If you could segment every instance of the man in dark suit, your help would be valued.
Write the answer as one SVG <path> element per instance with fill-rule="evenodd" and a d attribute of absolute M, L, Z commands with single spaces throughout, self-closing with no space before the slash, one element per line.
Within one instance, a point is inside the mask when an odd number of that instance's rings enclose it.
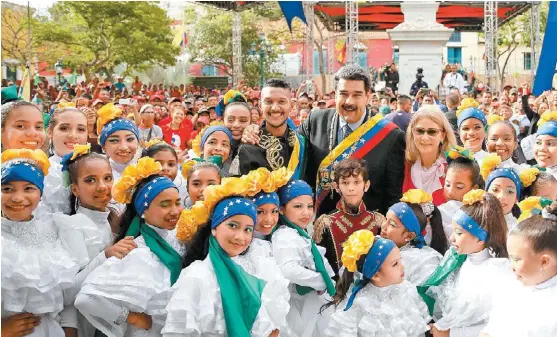
<path fill-rule="evenodd" d="M 361 132 L 358 128 L 372 118 L 366 106 L 371 93 L 371 81 L 365 70 L 355 65 L 347 65 L 339 70 L 335 76 L 336 104 L 336 109 L 314 110 L 297 131 L 307 139 L 307 158 L 305 174 L 305 180 L 315 189 L 317 175 L 324 173 L 319 171 L 320 164 L 338 144 L 353 132 Z M 362 157 L 367 161 L 369 176 L 371 183 L 370 189 L 364 194 L 364 201 L 368 209 L 372 211 L 377 210 L 384 215 L 390 206 L 399 201 L 402 194 L 402 186 L 404 175 L 405 137 L 404 132 L 389 122 L 389 131 L 381 138 L 373 138 L 367 141 L 365 145 L 377 144 Z M 335 209 L 340 196 L 330 189 L 329 195 L 321 203 L 316 215 L 326 214 Z"/>
<path fill-rule="evenodd" d="M 448 111 L 445 115 L 450 123 L 455 133 L 458 133 L 457 120 L 456 112 L 459 105 L 460 98 L 458 94 L 454 93 L 452 93 L 447 96 L 446 106 L 447 104 Z"/>

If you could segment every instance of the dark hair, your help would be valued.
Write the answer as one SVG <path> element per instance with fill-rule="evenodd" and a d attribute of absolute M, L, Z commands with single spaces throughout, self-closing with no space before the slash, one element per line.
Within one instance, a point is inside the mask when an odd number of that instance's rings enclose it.
<path fill-rule="evenodd" d="M 164 151 L 168 151 L 172 153 L 174 157 L 178 160 L 178 157 L 176 152 L 174 148 L 165 142 L 162 142 L 155 144 L 148 148 L 145 148 L 142 150 L 141 157 L 149 157 L 153 158 L 158 152 Z"/>
<path fill-rule="evenodd" d="M 219 180 L 222 178 L 222 173 L 220 167 L 214 163 L 206 161 L 202 161 L 194 164 L 187 172 L 187 183 L 186 188 L 189 192 L 189 188 L 190 178 L 193 173 L 204 168 L 210 168 L 214 169 L 217 173 Z"/>
<path fill-rule="evenodd" d="M 534 252 L 539 253 L 548 250 L 557 257 L 557 221 L 545 218 L 541 215 L 532 215 L 532 216 L 520 222 L 517 227 L 513 228 L 510 233 L 510 235 L 519 235 L 525 237 L 529 242 Z M 554 202 L 545 208 L 545 211 L 553 215 L 557 215 L 557 202 Z"/>
<path fill-rule="evenodd" d="M 394 99 L 396 100 L 398 104 L 412 103 L 412 99 L 409 96 L 405 95 L 401 95 L 397 98 L 399 99 Z"/>
<path fill-rule="evenodd" d="M 464 212 L 477 222 L 488 234 L 486 242 L 486 248 L 490 249 L 496 257 L 508 257 L 506 245 L 507 224 L 503 214 L 503 210 L 499 201 L 495 196 L 487 192 L 483 198 L 483 202 L 478 202 L 471 205 L 465 205 L 460 208 Z"/>
<path fill-rule="evenodd" d="M 516 133 L 514 128 L 510 122 L 508 121 L 500 120 L 498 121 L 497 121 L 490 126 L 489 127 L 487 133 L 487 138 L 489 138 L 489 133 L 493 126 L 500 124 L 503 124 L 509 127 L 512 131 L 513 132 L 511 132 L 514 138 L 514 142 L 516 143 L 518 141 Z"/>
<path fill-rule="evenodd" d="M 38 106 L 33 103 L 27 101 L 21 100 L 19 101 L 13 101 L 1 105 L 1 124 L 2 130 L 5 126 L 5 124 L 8 118 L 12 112 L 16 109 L 24 107 L 31 107 L 36 108 L 38 112 L 42 114 Z"/>
<path fill-rule="evenodd" d="M 291 88 L 290 84 L 287 82 L 281 79 L 276 78 L 272 78 L 266 80 L 263 86 L 263 88 L 267 87 L 276 88 L 280 88 L 290 90 Z"/>
<path fill-rule="evenodd" d="M 365 182 L 369 181 L 369 176 L 367 168 L 367 163 L 365 160 L 361 159 L 348 158 L 341 161 L 334 166 L 334 173 L 333 178 L 334 182 L 339 183 L 341 178 L 346 178 L 351 176 L 356 177 L 361 175 L 364 181 Z"/>
<path fill-rule="evenodd" d="M 457 107 L 459 103 L 460 99 L 459 95 L 452 93 L 453 94 L 449 94 L 447 98 L 447 104 L 451 105 L 451 107 Z"/>
<path fill-rule="evenodd" d="M 370 92 L 371 85 L 371 81 L 369 76 L 366 70 L 365 70 L 359 66 L 353 64 L 349 64 L 339 69 L 339 70 L 334 76 L 334 84 L 335 90 L 337 89 L 339 80 L 341 79 L 355 81 L 364 81 L 364 88 L 366 93 Z"/>
<path fill-rule="evenodd" d="M 552 184 L 557 184 L 557 180 L 553 175 L 546 172 L 539 172 L 536 177 L 535 181 L 529 186 L 524 190 L 524 198 L 537 195 L 539 189 L 545 186 Z"/>
<path fill-rule="evenodd" d="M 423 232 L 426 228 L 428 221 L 431 227 L 432 234 L 431 243 L 428 245 L 442 255 L 444 255 L 449 245 L 444 229 L 441 214 L 438 208 L 435 205 L 433 211 L 429 218 L 425 215 L 420 205 L 418 204 L 407 203 L 410 208 L 412 209 L 418 220 L 420 225 L 420 231 Z M 415 243 L 411 241 L 411 245 L 415 246 Z"/>
<path fill-rule="evenodd" d="M 458 157 L 450 162 L 447 167 L 447 172 L 449 169 L 460 170 L 468 170 L 471 172 L 472 180 L 472 186 L 477 185 L 479 189 L 484 189 L 485 184 L 480 174 L 480 169 L 479 165 L 475 160 L 471 160 L 467 158 L 462 157 Z"/>
<path fill-rule="evenodd" d="M 130 225 L 134 218 L 138 216 L 137 211 L 135 208 L 134 201 L 136 198 L 138 193 L 142 188 L 144 186 L 151 181 L 156 178 L 163 177 L 160 175 L 152 175 L 142 180 L 138 183 L 132 196 L 131 202 L 127 204 L 124 212 L 121 217 L 120 228 L 119 234 L 115 240 L 117 242 L 125 238 Z"/>
<path fill-rule="evenodd" d="M 226 111 L 230 109 L 227 109 L 232 106 L 241 106 L 248 110 L 250 122 L 251 122 L 251 109 L 247 103 L 240 101 L 235 101 L 227 104 L 225 108 L 223 114 L 223 118 L 225 114 L 226 116 Z"/>

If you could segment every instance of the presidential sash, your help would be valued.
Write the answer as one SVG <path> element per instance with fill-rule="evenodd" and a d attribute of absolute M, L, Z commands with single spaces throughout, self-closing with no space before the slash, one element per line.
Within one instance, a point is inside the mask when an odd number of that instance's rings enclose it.
<path fill-rule="evenodd" d="M 295 180 L 302 179 L 302 175 L 304 174 L 304 166 L 305 160 L 304 160 L 306 139 L 296 131 L 296 126 L 290 118 L 287 121 L 287 125 L 295 132 L 296 138 L 287 168 L 287 170 L 294 173 L 291 179 Z"/>
<path fill-rule="evenodd" d="M 342 160 L 350 157 L 352 158 L 361 159 L 380 143 L 389 133 L 397 127 L 395 124 L 384 118 L 381 114 L 377 114 L 355 130 L 345 139 L 336 146 L 323 160 L 319 166 L 316 181 L 316 202 L 315 209 L 318 209 L 320 204 L 330 192 L 333 180 L 333 167 Z"/>

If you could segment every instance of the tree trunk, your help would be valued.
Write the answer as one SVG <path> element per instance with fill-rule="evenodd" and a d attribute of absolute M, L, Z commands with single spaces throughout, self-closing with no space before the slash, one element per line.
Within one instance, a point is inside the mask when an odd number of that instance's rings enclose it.
<path fill-rule="evenodd" d="M 500 76 L 501 90 L 504 88 L 505 84 L 506 67 L 507 67 L 509 59 L 513 52 L 517 49 L 518 45 L 518 43 L 513 46 L 511 48 L 505 59 L 505 61 L 502 68 L 500 72 Z"/>

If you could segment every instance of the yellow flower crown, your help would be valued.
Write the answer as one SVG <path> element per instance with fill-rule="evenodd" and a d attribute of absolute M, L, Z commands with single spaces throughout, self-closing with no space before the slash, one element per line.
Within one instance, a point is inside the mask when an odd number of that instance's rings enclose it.
<path fill-rule="evenodd" d="M 341 259 L 343 265 L 348 271 L 354 273 L 357 269 L 357 262 L 363 254 L 367 254 L 373 245 L 375 236 L 371 231 L 367 230 L 358 230 L 351 235 L 343 244 L 343 251 Z"/>
<path fill-rule="evenodd" d="M 134 165 L 128 165 L 124 170 L 120 179 L 112 186 L 112 195 L 115 201 L 124 204 L 130 203 L 136 186 L 141 180 L 158 173 L 162 171 L 162 167 L 160 163 L 149 157 L 143 157 Z"/>
<path fill-rule="evenodd" d="M 188 177 L 188 174 L 189 170 L 199 161 L 193 160 L 188 160 L 182 165 L 181 170 L 182 175 L 187 181 Z"/>
<path fill-rule="evenodd" d="M 459 116 L 461 112 L 468 108 L 476 108 L 480 105 L 479 104 L 475 99 L 471 98 L 466 98 L 464 99 L 463 99 L 457 109 L 456 114 L 457 118 Z"/>
<path fill-rule="evenodd" d="M 546 111 L 541 115 L 537 125 L 540 126 L 547 122 L 552 121 L 553 121 L 557 122 L 557 111 Z"/>
<path fill-rule="evenodd" d="M 205 131 L 211 126 L 218 125 L 224 125 L 224 123 L 220 121 L 213 121 L 208 125 L 203 128 L 197 135 L 192 142 L 192 149 L 197 156 L 202 157 L 201 146 L 201 140 Z"/>
<path fill-rule="evenodd" d="M 540 212 L 547 206 L 551 204 L 552 200 L 545 198 L 537 196 L 532 196 L 525 199 L 518 204 L 522 212 L 518 219 L 518 223 L 534 214 L 532 213 L 536 210 Z"/>
<path fill-rule="evenodd" d="M 223 102 L 225 106 L 229 103 L 230 100 L 237 96 L 238 96 L 242 97 L 244 101 L 247 101 L 246 97 L 239 91 L 231 89 L 232 90 L 227 91 L 223 98 Z"/>
<path fill-rule="evenodd" d="M 71 108 L 76 108 L 76 103 L 74 102 L 62 102 L 57 105 L 56 109 Z"/>
<path fill-rule="evenodd" d="M 431 195 L 425 191 L 420 189 L 411 189 L 409 190 L 403 194 L 403 197 L 399 201 L 416 204 L 420 204 L 430 202 L 434 201 L 433 200 Z"/>
<path fill-rule="evenodd" d="M 261 191 L 269 193 L 285 185 L 290 179 L 293 173 L 282 167 L 277 170 L 271 172 L 264 168 L 259 168 L 250 172 L 246 175 L 239 177 L 235 177 L 223 178 L 220 185 L 215 185 L 209 186 L 203 191 L 204 201 L 199 200 L 188 210 L 184 210 L 181 214 L 177 224 L 177 238 L 183 241 L 190 240 L 197 231 L 199 226 L 206 224 L 208 222 L 211 212 L 219 201 L 230 196 L 237 196 L 252 197 Z"/>
<path fill-rule="evenodd" d="M 505 119 L 501 116 L 493 114 L 490 114 L 486 116 L 487 124 L 490 126 L 494 124 L 495 122 L 502 121 Z"/>
<path fill-rule="evenodd" d="M 479 189 L 473 189 L 465 194 L 463 198 L 463 205 L 473 205 L 474 203 L 481 202 L 483 201 L 486 194 L 487 193 L 483 190 Z"/>
<path fill-rule="evenodd" d="M 445 157 L 448 159 L 453 160 L 459 157 L 461 157 L 466 158 L 470 160 L 474 160 L 474 153 L 469 149 L 459 146 L 454 145 L 456 146 L 452 146 L 449 150 L 445 152 Z"/>
<path fill-rule="evenodd" d="M 2 152 L 1 157 L 1 163 L 4 164 L 9 161 L 13 160 L 22 159 L 27 159 L 37 164 L 45 176 L 47 175 L 50 167 L 50 163 L 46 154 L 42 150 L 18 149 L 9 149 Z"/>
<path fill-rule="evenodd" d="M 499 165 L 500 165 L 502 161 L 500 157 L 496 154 L 494 153 L 490 153 L 492 154 L 489 154 L 483 159 L 482 164 L 480 168 L 480 173 L 485 181 L 487 178 L 492 171 Z"/>
<path fill-rule="evenodd" d="M 152 139 L 144 144 L 144 148 L 147 149 L 148 149 L 153 146 L 160 143 L 164 143 L 164 141 L 160 139 Z"/>
<path fill-rule="evenodd" d="M 536 179 L 538 174 L 541 173 L 539 169 L 534 167 L 530 167 L 520 172 L 519 176 L 522 183 L 524 187 L 528 187 L 531 186 Z"/>
<path fill-rule="evenodd" d="M 81 144 L 75 144 L 73 147 L 72 158 L 71 156 L 70 160 L 74 160 L 83 155 L 90 153 L 91 145 L 92 144 L 88 143 L 83 145 Z"/>
<path fill-rule="evenodd" d="M 100 133 L 105 125 L 112 120 L 118 118 L 122 117 L 122 109 L 115 107 L 113 103 L 109 103 L 101 107 L 97 112 L 97 131 Z"/>

